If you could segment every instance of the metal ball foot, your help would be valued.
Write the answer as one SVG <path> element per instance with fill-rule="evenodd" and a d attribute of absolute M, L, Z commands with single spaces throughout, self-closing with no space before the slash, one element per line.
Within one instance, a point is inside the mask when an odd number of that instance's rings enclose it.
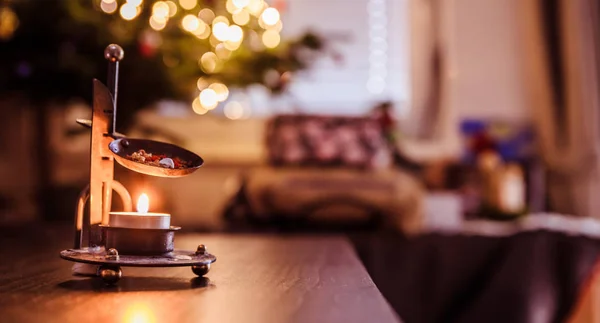
<path fill-rule="evenodd" d="M 192 269 L 193 273 L 200 277 L 203 276 L 209 272 L 210 268 L 210 264 L 207 264 L 203 265 L 198 265 L 192 266 Z"/>
<path fill-rule="evenodd" d="M 98 270 L 98 274 L 102 279 L 104 283 L 108 285 L 112 285 L 118 282 L 122 276 L 122 271 L 120 267 L 116 266 L 111 266 L 101 265 Z"/>

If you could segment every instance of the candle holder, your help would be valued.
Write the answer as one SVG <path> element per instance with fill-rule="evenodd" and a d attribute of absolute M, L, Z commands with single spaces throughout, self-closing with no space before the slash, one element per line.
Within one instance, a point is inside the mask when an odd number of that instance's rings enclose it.
<path fill-rule="evenodd" d="M 142 139 L 130 139 L 116 132 L 116 123 L 119 62 L 125 57 L 121 46 L 110 44 L 103 54 L 109 62 L 108 87 L 97 79 L 93 79 L 93 107 L 92 120 L 77 120 L 78 123 L 91 129 L 90 157 L 90 184 L 80 193 L 75 214 L 75 235 L 74 248 L 60 251 L 61 259 L 86 264 L 82 266 L 74 266 L 74 273 L 101 277 L 108 284 L 115 284 L 122 276 L 121 267 L 166 267 L 189 266 L 196 275 L 202 276 L 208 273 L 211 264 L 216 261 L 216 257 L 208 253 L 205 245 L 199 244 L 196 251 L 174 249 L 175 234 L 181 227 L 170 226 L 168 215 L 162 214 L 140 214 L 138 218 L 132 218 L 132 199 L 126 188 L 114 178 L 114 161 L 129 169 L 146 175 L 166 177 L 181 177 L 192 173 L 203 164 L 203 160 L 197 155 L 180 147 L 165 143 Z M 188 161 L 186 168 L 167 168 L 149 165 L 132 160 L 126 157 L 139 149 Z M 119 195 L 125 212 L 110 212 L 113 189 Z M 89 203 L 89 212 L 85 212 L 85 208 Z"/>

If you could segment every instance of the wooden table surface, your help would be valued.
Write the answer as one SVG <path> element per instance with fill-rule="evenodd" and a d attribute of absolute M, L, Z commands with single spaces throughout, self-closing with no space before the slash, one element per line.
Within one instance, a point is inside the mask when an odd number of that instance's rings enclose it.
<path fill-rule="evenodd" d="M 372 281 L 347 241 L 340 237 L 306 236 L 179 234 L 176 238 L 176 248 L 194 250 L 199 243 L 204 243 L 217 258 L 206 278 L 195 277 L 190 268 L 123 268 L 124 277 L 116 287 L 106 287 L 97 279 L 71 276 L 72 263 L 59 258 L 58 251 L 71 247 L 72 235 L 67 229 L 0 229 L 0 322 L 120 322 L 143 323 L 168 322 L 258 322 L 262 323 L 275 322 L 344 322 L 399 322 L 398 318 Z"/>

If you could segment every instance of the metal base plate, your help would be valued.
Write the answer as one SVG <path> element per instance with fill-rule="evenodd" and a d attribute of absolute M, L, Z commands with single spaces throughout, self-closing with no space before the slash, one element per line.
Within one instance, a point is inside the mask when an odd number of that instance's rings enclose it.
<path fill-rule="evenodd" d="M 177 250 L 163 255 L 151 256 L 125 255 L 119 255 L 119 260 L 107 259 L 104 247 L 90 248 L 85 248 L 79 249 L 68 249 L 60 252 L 60 257 L 69 261 L 99 265 L 108 265 L 126 267 L 174 267 L 187 266 L 208 265 L 216 261 L 216 257 L 210 253 L 197 254 L 193 251 L 185 250 Z"/>

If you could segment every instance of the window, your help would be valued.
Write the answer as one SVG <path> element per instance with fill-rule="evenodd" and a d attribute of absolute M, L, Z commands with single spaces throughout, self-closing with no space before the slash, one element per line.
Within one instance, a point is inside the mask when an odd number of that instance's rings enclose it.
<path fill-rule="evenodd" d="M 295 76 L 290 87 L 290 94 L 285 97 L 286 110 L 294 106 L 307 113 L 363 115 L 378 101 L 392 100 L 401 114 L 405 114 L 408 107 L 409 93 L 409 27 L 408 0 L 286 0 L 283 12 L 284 36 L 293 37 L 301 34 L 308 30 L 312 30 L 327 38 L 331 44 L 341 56 L 341 62 L 329 56 L 319 59 L 313 68 Z"/>

